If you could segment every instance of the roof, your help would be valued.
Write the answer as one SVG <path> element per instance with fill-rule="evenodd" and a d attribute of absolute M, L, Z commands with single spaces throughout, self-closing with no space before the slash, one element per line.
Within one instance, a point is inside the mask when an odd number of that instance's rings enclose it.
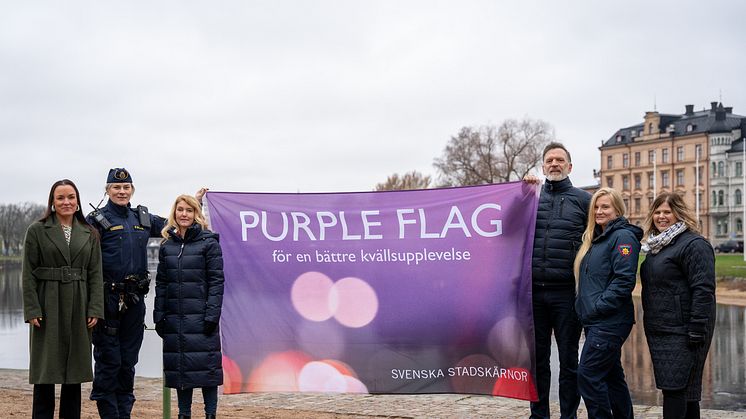
<path fill-rule="evenodd" d="M 706 109 L 688 114 L 659 114 L 660 122 L 658 129 L 662 132 L 666 132 L 672 125 L 674 136 L 701 133 L 706 133 L 729 132 L 740 127 L 742 123 L 741 120 L 746 118 L 746 117 L 732 113 L 732 108 L 724 108 L 721 103 L 716 108 L 713 103 L 712 109 Z M 617 130 L 610 138 L 603 143 L 602 147 L 612 146 L 634 142 L 634 139 L 640 136 L 644 129 L 644 123 L 638 124 Z"/>

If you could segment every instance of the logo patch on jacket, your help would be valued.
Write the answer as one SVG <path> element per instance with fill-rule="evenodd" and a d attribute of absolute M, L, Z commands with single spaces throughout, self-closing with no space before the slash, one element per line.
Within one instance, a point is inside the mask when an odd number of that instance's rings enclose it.
<path fill-rule="evenodd" d="M 622 244 L 618 246 L 618 250 L 620 254 L 624 257 L 628 257 L 632 254 L 632 249 L 631 244 Z"/>
<path fill-rule="evenodd" d="M 124 230 L 124 226 L 121 225 L 111 226 L 110 231 Z"/>

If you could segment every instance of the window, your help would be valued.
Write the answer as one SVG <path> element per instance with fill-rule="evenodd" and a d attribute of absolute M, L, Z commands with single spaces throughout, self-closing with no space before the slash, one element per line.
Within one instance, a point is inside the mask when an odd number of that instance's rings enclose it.
<path fill-rule="evenodd" d="M 735 176 L 742 176 L 743 174 L 742 162 L 736 162 L 735 165 Z"/>
<path fill-rule="evenodd" d="M 742 203 L 742 193 L 740 189 L 736 189 L 734 194 L 735 204 L 736 205 L 741 205 Z"/>
<path fill-rule="evenodd" d="M 712 199 L 711 206 L 717 206 L 717 195 L 716 191 L 712 191 Z"/>
<path fill-rule="evenodd" d="M 641 163 L 641 156 L 640 152 L 635 152 L 634 157 L 634 163 L 635 167 L 639 167 Z"/>
<path fill-rule="evenodd" d="M 668 148 L 664 148 L 662 151 L 662 163 L 668 163 L 669 161 L 669 150 Z"/>
<path fill-rule="evenodd" d="M 679 186 L 684 186 L 684 170 L 682 169 L 680 169 L 676 171 L 676 185 Z"/>
<path fill-rule="evenodd" d="M 714 161 L 713 163 L 712 161 L 711 168 L 712 177 L 717 177 L 717 165 Z"/>
<path fill-rule="evenodd" d="M 641 173 L 640 175 L 639 173 L 634 175 L 634 188 L 638 190 L 641 189 Z"/>
<path fill-rule="evenodd" d="M 648 153 L 648 160 L 649 164 L 653 164 L 655 161 L 655 150 L 649 150 Z"/>
<path fill-rule="evenodd" d="M 717 173 L 718 177 L 722 177 L 725 175 L 724 170 L 724 162 L 721 161 L 717 163 Z"/>
<path fill-rule="evenodd" d="M 651 196 L 649 196 L 648 199 L 648 207 L 651 208 L 652 208 L 653 201 L 653 197 Z"/>
<path fill-rule="evenodd" d="M 703 167 L 701 166 L 698 167 L 699 170 L 697 170 L 697 168 L 694 169 L 696 173 L 695 172 L 695 177 L 697 177 L 697 182 L 700 186 L 702 183 L 703 171 Z"/>
<path fill-rule="evenodd" d="M 696 144 L 695 147 L 695 158 L 702 158 L 702 151 L 701 144 Z"/>
<path fill-rule="evenodd" d="M 718 206 L 723 206 L 724 204 L 724 194 L 723 190 L 719 190 L 721 191 L 718 191 L 718 198 L 717 203 L 718 201 Z"/>
<path fill-rule="evenodd" d="M 741 218 L 736 218 L 736 229 L 737 233 L 742 233 L 743 229 L 743 225 L 742 220 Z"/>
<path fill-rule="evenodd" d="M 686 128 L 686 132 L 692 132 L 694 128 L 695 127 L 691 124 L 687 124 Z"/>
<path fill-rule="evenodd" d="M 613 157 L 614 156 L 610 155 L 608 156 L 607 157 L 607 169 L 612 169 L 613 167 Z"/>
<path fill-rule="evenodd" d="M 679 161 L 679 162 L 684 160 L 684 148 L 683 146 L 679 146 L 678 148 L 677 146 L 677 161 Z"/>
<path fill-rule="evenodd" d="M 653 133 L 653 123 L 649 123 L 648 128 L 648 133 L 651 134 Z"/>
<path fill-rule="evenodd" d="M 648 188 L 651 189 L 655 188 L 655 177 L 653 172 L 648 172 Z"/>
<path fill-rule="evenodd" d="M 622 180 L 623 190 L 629 190 L 629 176 L 627 175 L 622 175 Z"/>
<path fill-rule="evenodd" d="M 635 198 L 634 201 L 634 212 L 635 214 L 639 214 L 641 210 L 641 198 Z"/>
<path fill-rule="evenodd" d="M 613 176 L 607 176 L 606 179 L 606 186 L 610 188 L 612 188 L 614 187 Z"/>
<path fill-rule="evenodd" d="M 623 156 L 623 168 L 628 168 L 629 166 L 629 155 L 628 153 L 624 153 Z"/>
<path fill-rule="evenodd" d="M 667 171 L 661 171 L 661 179 L 662 187 L 665 188 L 669 187 L 669 172 Z"/>
<path fill-rule="evenodd" d="M 623 198 L 624 205 L 625 209 L 625 212 L 629 212 L 630 207 L 629 206 L 629 199 L 627 198 Z"/>

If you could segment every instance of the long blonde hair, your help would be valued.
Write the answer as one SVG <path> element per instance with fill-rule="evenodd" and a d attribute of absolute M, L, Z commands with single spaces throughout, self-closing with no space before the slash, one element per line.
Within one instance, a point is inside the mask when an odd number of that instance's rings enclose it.
<path fill-rule="evenodd" d="M 594 193 L 590 202 L 588 213 L 588 220 L 585 231 L 582 236 L 582 244 L 576 256 L 574 263 L 574 274 L 577 282 L 579 278 L 580 263 L 591 247 L 596 225 L 596 219 L 595 208 L 597 200 L 603 196 L 610 196 L 612 206 L 618 214 L 618 216 L 625 216 L 625 207 L 623 199 L 620 193 L 614 189 L 607 187 L 603 187 Z"/>
<path fill-rule="evenodd" d="M 168 218 L 168 221 L 161 232 L 162 237 L 164 237 L 164 241 L 170 238 L 169 231 L 176 229 L 178 230 L 178 225 L 175 219 L 175 213 L 178 203 L 182 201 L 193 208 L 195 217 L 194 222 L 200 225 L 205 230 L 209 228 L 208 224 L 203 214 L 201 206 L 197 200 L 197 199 L 190 195 L 182 194 L 177 197 L 173 205 Z"/>
<path fill-rule="evenodd" d="M 695 216 L 692 211 L 684 201 L 683 197 L 676 193 L 663 192 L 656 197 L 646 218 L 644 224 L 645 236 L 646 240 L 652 234 L 660 234 L 661 232 L 657 229 L 653 220 L 655 210 L 663 204 L 668 203 L 672 213 L 679 221 L 683 221 L 687 228 L 691 231 L 699 233 L 699 227 Z"/>

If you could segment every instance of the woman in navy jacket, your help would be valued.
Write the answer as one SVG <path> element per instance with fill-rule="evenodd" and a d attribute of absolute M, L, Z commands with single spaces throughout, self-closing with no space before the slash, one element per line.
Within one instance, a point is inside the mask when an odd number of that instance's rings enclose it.
<path fill-rule="evenodd" d="M 223 383 L 222 358 L 218 325 L 221 312 L 224 282 L 222 254 L 217 234 L 209 231 L 199 203 L 195 198 L 187 195 L 180 195 L 174 203 L 167 225 L 162 232 L 164 240 L 161 244 L 156 282 L 154 317 L 157 332 L 163 339 L 163 361 L 165 386 L 177 389 L 179 418 L 190 418 L 193 388 L 202 387 L 206 418 L 215 418 L 218 398 L 217 387 Z"/>
<path fill-rule="evenodd" d="M 631 294 L 635 284 L 642 231 L 639 227 L 629 224 L 624 215 L 624 202 L 619 193 L 612 188 L 601 188 L 592 197 L 589 212 L 589 217 L 581 247 L 575 260 L 575 275 L 578 280 L 578 289 L 575 307 L 585 333 L 585 342 L 578 365 L 578 388 L 588 410 L 588 416 L 594 418 L 633 418 L 631 399 L 621 363 L 621 348 L 628 336 L 634 323 L 634 308 Z"/>
<path fill-rule="evenodd" d="M 699 234 L 697 221 L 680 195 L 662 192 L 654 201 L 645 223 L 647 237 L 643 247 L 648 253 L 640 269 L 642 282 L 642 301 L 644 312 L 644 327 L 653 365 L 656 385 L 663 392 L 663 418 L 699 418 L 703 370 L 712 337 L 715 321 L 715 259 L 712 246 Z"/>

